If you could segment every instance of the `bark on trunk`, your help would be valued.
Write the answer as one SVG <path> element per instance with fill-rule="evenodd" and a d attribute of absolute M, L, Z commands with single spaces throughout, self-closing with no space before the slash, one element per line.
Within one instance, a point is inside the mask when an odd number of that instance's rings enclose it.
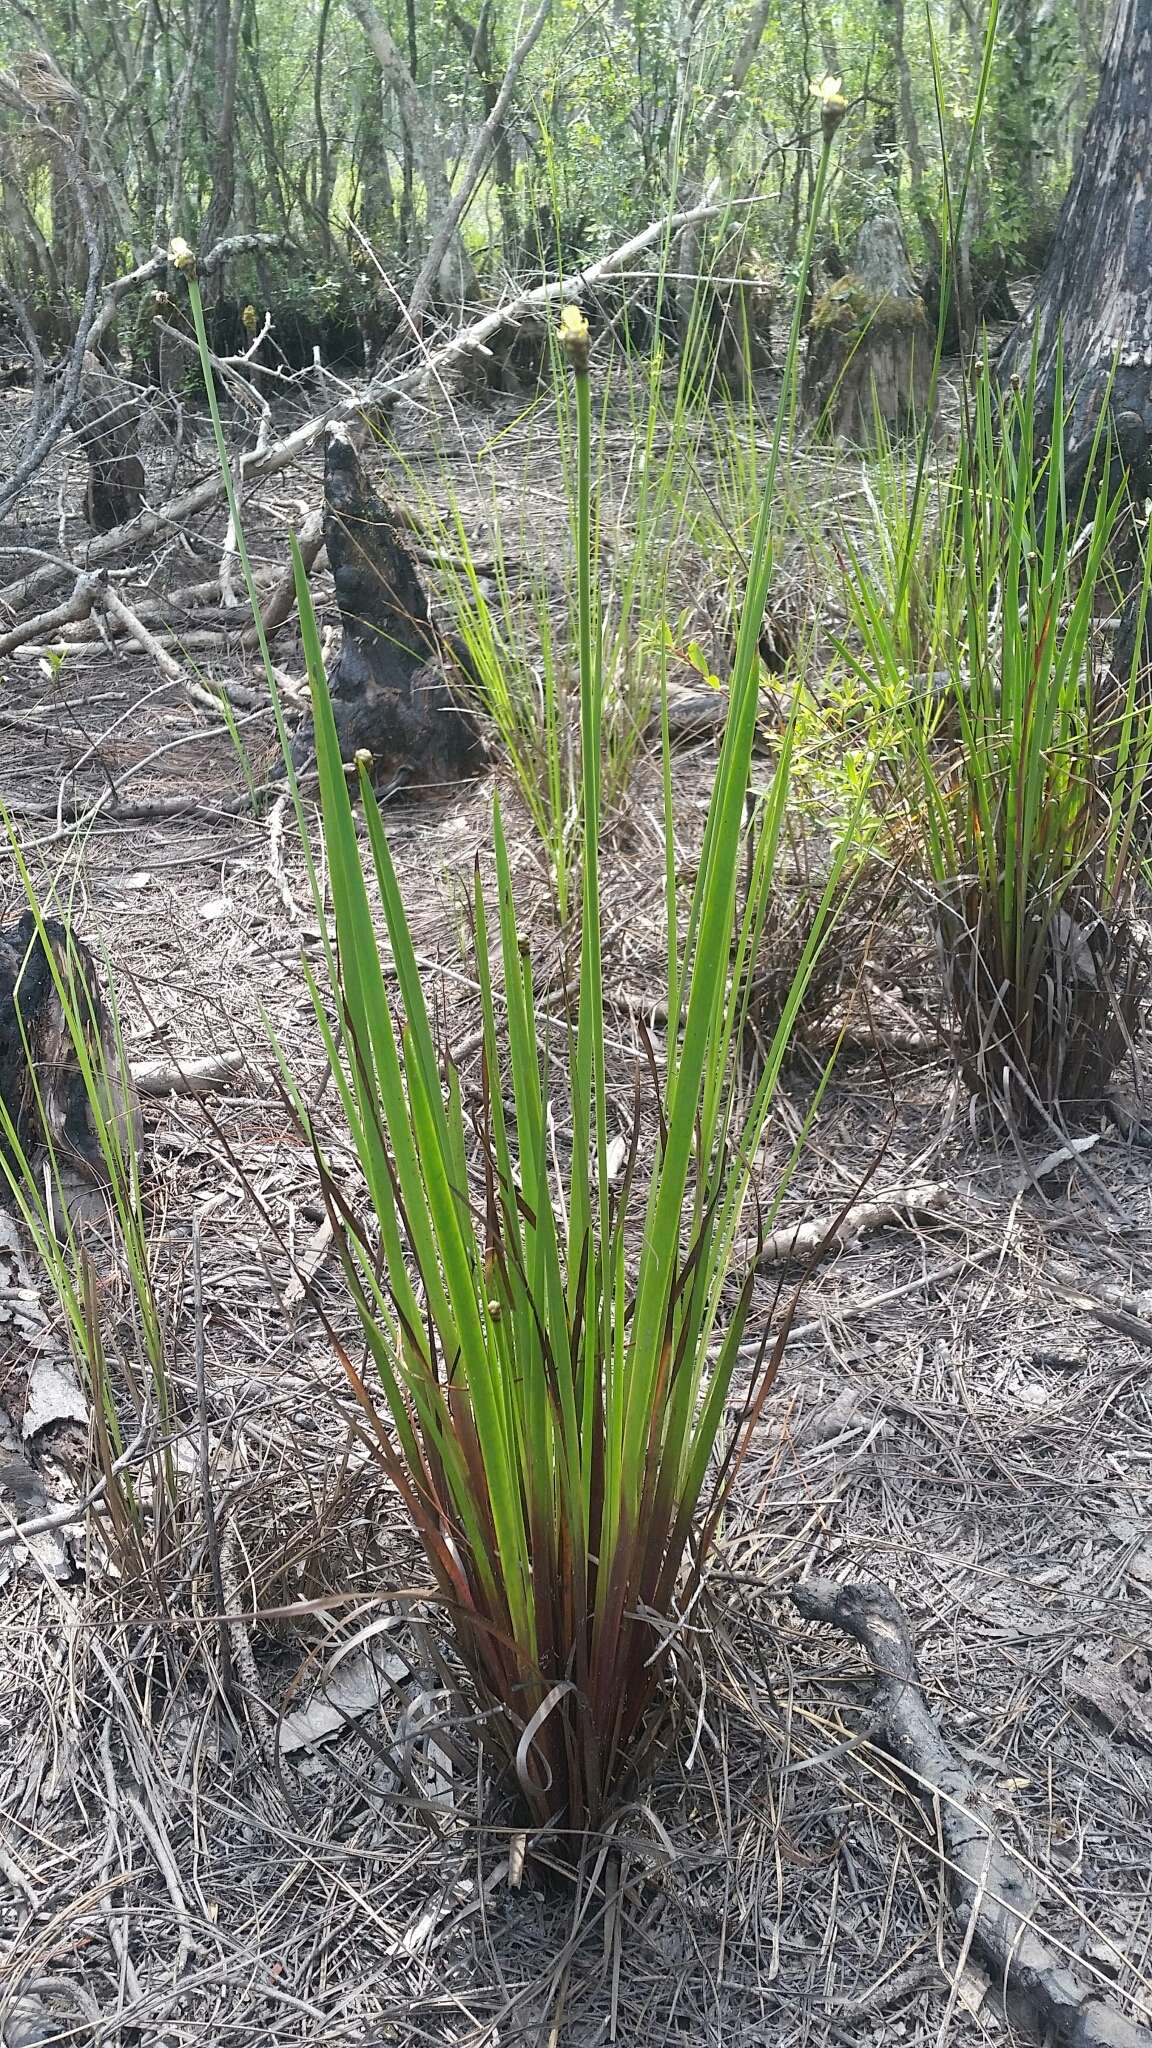
<path fill-rule="evenodd" d="M 139 399 L 129 385 L 102 370 L 93 355 L 85 356 L 83 399 L 75 417 L 76 435 L 89 463 L 89 473 L 84 502 L 84 517 L 95 532 L 107 532 L 136 518 L 143 509 L 145 476 L 139 453 Z"/>
<path fill-rule="evenodd" d="M 215 23 L 216 46 L 214 56 L 215 125 L 212 165 L 212 192 L 202 231 L 203 244 L 210 248 L 227 233 L 234 212 L 236 179 L 235 155 L 237 79 L 242 21 L 248 0 L 217 0 Z"/>
<path fill-rule="evenodd" d="M 520 261 L 522 239 L 515 189 L 515 161 L 507 124 L 502 118 L 492 119 L 498 105 L 504 69 L 496 53 L 492 31 L 492 11 L 490 0 L 486 0 L 475 25 L 459 9 L 451 8 L 449 16 L 464 45 L 468 60 L 474 69 L 480 84 L 486 123 L 493 123 L 492 152 L 493 170 L 501 221 L 501 255 L 506 269 L 514 274 Z"/>
<path fill-rule="evenodd" d="M 1035 333 L 1041 417 L 1051 427 L 1058 349 L 1062 336 L 1072 487 L 1078 484 L 1102 407 L 1108 402 L 1120 455 L 1131 470 L 1136 490 L 1145 497 L 1152 489 L 1152 218 L 1148 190 L 1152 180 L 1152 7 L 1147 0 L 1116 0 L 1103 52 L 1099 95 L 1085 138 L 1080 163 L 1064 206 L 1032 314 L 1018 324 L 998 359 L 999 376 L 1027 376 Z M 1115 364 L 1115 379 L 1109 396 L 1108 384 Z"/>

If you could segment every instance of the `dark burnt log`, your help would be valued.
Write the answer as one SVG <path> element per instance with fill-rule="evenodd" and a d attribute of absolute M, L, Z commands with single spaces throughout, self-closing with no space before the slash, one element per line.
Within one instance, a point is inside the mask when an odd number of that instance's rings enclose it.
<path fill-rule="evenodd" d="M 1000 251 L 987 257 L 973 256 L 970 268 L 971 319 L 976 328 L 1016 321 L 1020 315 L 1012 297 L 1006 258 Z M 942 353 L 951 356 L 960 354 L 969 336 L 965 330 L 956 281 L 951 278 L 944 316 Z M 934 336 L 940 323 L 941 301 L 941 281 L 938 269 L 932 265 L 920 279 L 920 293 L 924 303 L 929 331 Z"/>
<path fill-rule="evenodd" d="M 84 502 L 84 517 L 95 532 L 107 532 L 136 518 L 144 508 L 145 473 L 139 454 L 139 401 L 131 387 L 102 369 L 93 354 L 85 357 L 83 397 L 75 418 L 75 435 L 88 460 L 89 473 Z"/>
<path fill-rule="evenodd" d="M 350 763 L 361 750 L 372 755 L 372 777 L 384 796 L 457 781 L 480 771 L 487 756 L 477 721 L 467 701 L 467 684 L 475 679 L 463 644 L 442 635 L 431 618 L 427 598 L 409 552 L 399 538 L 387 507 L 367 479 L 348 430 L 338 424 L 328 435 L 325 471 L 324 536 L 343 628 L 342 645 L 328 680 L 342 760 Z M 297 735 L 293 757 L 301 767 L 312 759 L 314 738 L 310 719 Z"/>
<path fill-rule="evenodd" d="M 0 1155 L 9 1173 L 19 1176 L 25 1164 L 34 1167 L 47 1150 L 60 1165 L 70 1167 L 91 1183 L 105 1183 L 109 1174 L 94 1124 L 76 1039 L 81 1038 L 100 1093 L 101 1113 L 109 1129 L 116 1133 L 124 1161 L 140 1149 L 140 1114 L 135 1089 L 123 1073 L 116 1033 L 90 950 L 57 919 L 45 919 L 41 930 L 29 909 L 15 924 L 0 928 L 0 1098 L 5 1114 L 0 1120 Z M 7 1190 L 0 1168 L 0 1198 Z"/>
<path fill-rule="evenodd" d="M 887 210 L 866 223 L 859 236 L 851 269 L 816 299 L 809 321 L 803 393 L 804 412 L 823 430 L 866 445 L 876 438 L 877 424 L 894 435 L 917 431 L 930 404 L 933 346 L 922 300 L 914 285 L 897 215 Z"/>

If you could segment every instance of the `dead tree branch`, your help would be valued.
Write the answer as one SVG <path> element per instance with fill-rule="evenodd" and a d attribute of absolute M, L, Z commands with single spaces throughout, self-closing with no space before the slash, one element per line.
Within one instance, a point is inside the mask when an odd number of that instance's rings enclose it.
<path fill-rule="evenodd" d="M 99 577 L 81 573 L 77 578 L 71 597 L 53 609 L 30 619 L 0 637 L 0 656 L 8 654 L 29 643 L 50 635 L 63 626 L 75 621 L 85 620 L 90 616 L 101 581 Z"/>
<path fill-rule="evenodd" d="M 264 604 L 261 619 L 264 637 L 269 638 L 288 619 L 295 607 L 295 572 L 290 560 L 288 567 L 273 587 Z M 324 508 L 321 503 L 305 520 L 296 533 L 297 546 L 305 573 L 310 574 L 324 547 Z M 254 621 L 241 635 L 241 644 L 246 647 L 258 647 L 260 643 L 260 629 Z"/>
<path fill-rule="evenodd" d="M 953 1756 L 928 1710 L 918 1677 L 907 1620 L 887 1588 L 815 1577 L 802 1580 L 792 1590 L 793 1605 L 804 1619 L 831 1625 L 856 1639 L 872 1666 L 884 1748 L 905 1769 L 932 1815 L 950 1883 L 960 1909 L 969 1917 L 972 1949 L 984 1963 L 1013 2020 L 1052 2048 L 1152 2048 L 1152 2028 L 1126 2018 L 1100 1989 L 1035 1932 L 1036 1891 L 1021 1863 L 1006 1850 L 979 1798 L 971 1772 Z"/>
<path fill-rule="evenodd" d="M 238 471 L 243 484 L 280 473 L 309 452 L 334 422 L 352 420 L 395 398 L 411 397 L 460 357 L 486 346 L 502 329 L 631 267 L 649 249 L 682 228 L 712 220 L 725 208 L 707 202 L 688 212 L 663 217 L 588 268 L 534 288 L 479 317 L 409 369 L 398 373 L 379 372 L 361 393 L 341 397 L 283 439 L 239 458 Z M 142 548 L 162 534 L 195 518 L 224 496 L 223 478 L 215 470 L 190 490 L 139 517 L 131 526 L 114 529 L 94 539 L 86 553 L 89 566 L 94 568 L 115 558 L 125 547 Z M 13 612 L 38 599 L 69 575 L 70 565 L 53 560 L 0 591 L 0 602 Z"/>
<path fill-rule="evenodd" d="M 123 300 L 132 293 L 167 272 L 169 260 L 166 249 L 158 249 L 135 269 L 114 280 L 105 288 L 85 345 L 90 350 L 97 348 Z M 204 273 L 211 274 L 235 257 L 257 250 L 274 250 L 290 246 L 288 238 L 279 234 L 253 232 L 226 237 L 219 241 L 199 265 Z"/>

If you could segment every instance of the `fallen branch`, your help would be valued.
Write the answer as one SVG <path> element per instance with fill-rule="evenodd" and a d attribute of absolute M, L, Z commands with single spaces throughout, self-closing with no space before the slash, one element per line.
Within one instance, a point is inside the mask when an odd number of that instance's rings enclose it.
<path fill-rule="evenodd" d="M 85 572 L 78 576 L 70 598 L 51 610 L 40 614 L 0 636 L 0 657 L 9 654 L 29 643 L 54 632 L 60 627 L 89 618 L 101 580 Z"/>
<path fill-rule="evenodd" d="M 949 1192 L 943 1184 L 927 1183 L 892 1191 L 884 1200 L 855 1203 L 844 1212 L 835 1212 L 773 1232 L 765 1241 L 756 1261 L 759 1267 L 786 1263 L 842 1248 L 846 1244 L 888 1227 L 907 1225 L 914 1217 L 935 1211 L 946 1204 Z"/>
<path fill-rule="evenodd" d="M 264 1078 L 250 1064 L 243 1052 L 238 1050 L 212 1055 L 145 1060 L 131 1063 L 132 1078 L 138 1093 L 143 1096 L 155 1097 L 172 1095 L 201 1096 L 246 1078 L 260 1081 Z"/>
<path fill-rule="evenodd" d="M 88 335 L 87 345 L 90 350 L 96 348 L 113 320 L 120 304 L 126 296 L 166 272 L 170 260 L 166 249 L 159 249 L 132 271 L 112 281 L 105 291 Z M 273 250 L 291 245 L 288 238 L 279 234 L 255 233 L 230 236 L 217 243 L 201 263 L 201 271 L 209 275 L 235 256 L 258 250 Z"/>
<path fill-rule="evenodd" d="M 973 1774 L 954 1758 L 927 1708 L 919 1682 L 908 1626 L 900 1606 L 887 1588 L 811 1577 L 793 1587 L 792 1601 L 802 1618 L 836 1627 L 857 1640 L 873 1668 L 883 1747 L 908 1773 L 931 1812 L 952 1890 L 970 1925 L 971 1949 L 983 1962 L 1011 2017 L 1051 2048 L 1152 2048 L 1152 2029 L 1131 2020 L 1033 1930 L 1037 1903 L 1034 1887 L 1020 1862 L 1003 1846 L 976 1793 Z"/>
<path fill-rule="evenodd" d="M 578 294 L 581 290 L 626 269 L 655 244 L 687 225 L 705 223 L 723 210 L 711 203 L 661 219 L 589 268 L 532 289 L 479 318 L 407 370 L 396 374 L 380 371 L 359 395 L 345 396 L 266 449 L 242 456 L 237 466 L 241 485 L 277 474 L 309 452 L 331 424 L 356 418 L 396 398 L 411 396 L 460 357 L 485 346 L 493 335 L 530 313 Z M 172 528 L 183 526 L 224 496 L 224 479 L 215 470 L 192 489 L 133 521 L 94 538 L 86 553 L 90 568 L 111 560 L 126 547 L 141 548 Z M 54 587 L 70 573 L 69 567 L 52 560 L 0 592 L 0 603 L 15 612 Z"/>
<path fill-rule="evenodd" d="M 102 601 L 107 611 L 120 622 L 126 633 L 155 664 L 166 681 L 179 686 L 192 701 L 203 708 L 220 711 L 219 699 L 193 676 L 159 642 L 133 610 L 110 585 L 102 591 Z"/>
<path fill-rule="evenodd" d="M 109 585 L 101 591 L 103 606 L 122 626 L 127 634 L 154 662 L 166 681 L 180 687 L 191 701 L 201 707 L 220 713 L 222 696 L 235 706 L 246 711 L 262 707 L 264 699 L 244 686 L 231 683 L 210 688 L 203 684 L 181 663 L 174 658 L 120 595 Z"/>
<path fill-rule="evenodd" d="M 295 574 L 291 561 L 272 589 L 263 607 L 261 621 L 265 638 L 269 638 L 292 614 L 295 608 Z M 296 541 L 305 573 L 310 574 L 324 546 L 324 511 L 322 503 L 310 513 L 297 532 Z M 254 622 L 244 630 L 241 636 L 241 644 L 246 647 L 257 647 L 260 643 L 260 630 Z"/>
<path fill-rule="evenodd" d="M 12 1522 L 0 1529 L 0 1551 L 48 1533 L 56 1533 L 82 1519 L 89 1509 L 101 1501 L 111 1481 L 130 1466 L 144 1446 L 148 1431 L 146 1424 L 104 1474 L 82 1498 L 20 1523 Z"/>

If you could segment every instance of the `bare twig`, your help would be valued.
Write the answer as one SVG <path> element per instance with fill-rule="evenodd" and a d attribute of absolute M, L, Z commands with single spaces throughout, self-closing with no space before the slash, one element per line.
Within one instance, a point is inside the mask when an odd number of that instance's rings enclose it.
<path fill-rule="evenodd" d="M 761 1266 L 781 1264 L 840 1248 L 847 1243 L 894 1225 L 907 1225 L 911 1218 L 938 1210 L 947 1203 L 949 1190 L 940 1183 L 926 1183 L 893 1191 L 881 1200 L 857 1202 L 846 1210 L 774 1231 L 764 1242 L 756 1262 Z"/>
<path fill-rule="evenodd" d="M 793 1604 L 805 1619 L 829 1624 L 851 1635 L 861 1645 L 873 1669 L 884 1747 L 910 1775 L 918 1795 L 930 1805 L 956 1901 L 970 1919 L 971 1945 L 1002 1994 L 1011 2017 L 1052 2048 L 1152 2048 L 1152 2029 L 1128 2019 L 1094 1982 L 1077 1971 L 1034 1930 L 1036 1893 L 1022 1865 L 1003 1845 L 976 1792 L 974 1776 L 950 1751 L 927 1708 L 920 1686 L 908 1626 L 899 1604 L 885 1587 L 815 1578 L 802 1579 L 792 1590 Z"/>

